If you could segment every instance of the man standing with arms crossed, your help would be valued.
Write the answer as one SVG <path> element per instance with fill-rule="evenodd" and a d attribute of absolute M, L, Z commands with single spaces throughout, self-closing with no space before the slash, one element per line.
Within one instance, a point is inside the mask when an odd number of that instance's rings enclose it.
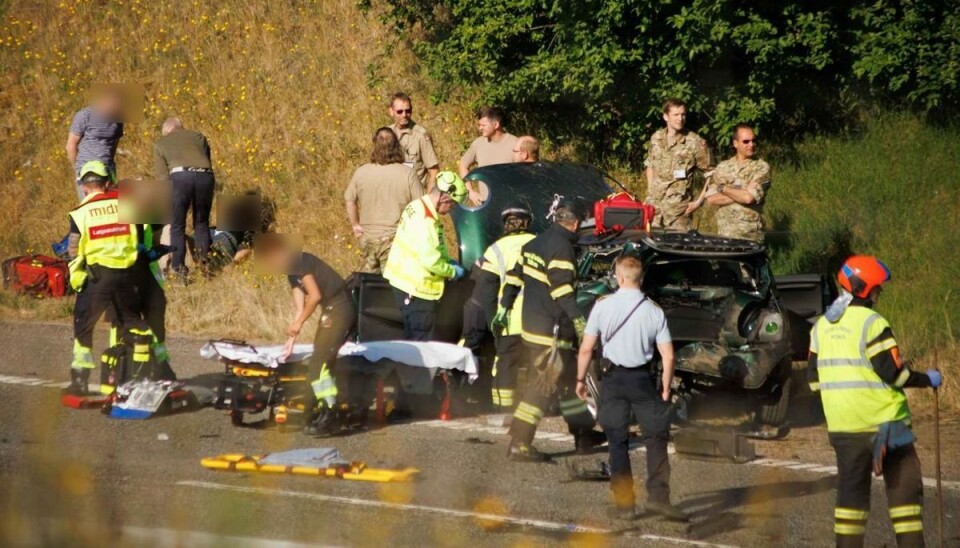
<path fill-rule="evenodd" d="M 751 240 L 759 242 L 763 241 L 763 206 L 766 193 L 770 185 L 770 166 L 765 161 L 755 158 L 757 143 L 755 132 L 749 125 L 741 124 L 736 126 L 732 142 L 737 155 L 720 163 L 714 171 L 710 184 L 703 197 L 690 204 L 687 209 L 687 215 L 691 215 L 705 202 L 718 208 L 716 216 L 718 235 L 725 237 Z"/>
<path fill-rule="evenodd" d="M 397 92 L 392 95 L 389 108 L 390 114 L 395 123 L 389 127 L 395 133 L 404 152 L 404 163 L 415 171 L 425 193 L 430 191 L 435 183 L 439 168 L 439 163 L 430 134 L 425 128 L 411 119 L 413 110 L 411 98 L 405 92 Z"/>
<path fill-rule="evenodd" d="M 705 174 L 712 169 L 712 160 L 706 141 L 696 134 L 686 129 L 686 120 L 687 112 L 685 103 L 676 99 L 671 99 L 665 102 L 663 109 L 663 118 L 667 126 L 655 132 L 651 137 L 645 171 L 648 188 L 646 202 L 656 207 L 656 214 L 652 225 L 686 231 L 690 229 L 690 218 L 686 213 L 688 206 L 692 200 L 692 189 L 691 178 L 698 170 Z"/>
<path fill-rule="evenodd" d="M 670 392 L 674 371 L 674 351 L 670 332 L 662 309 L 640 291 L 642 264 L 635 256 L 623 255 L 615 260 L 615 274 L 619 289 L 615 294 L 596 303 L 590 315 L 578 355 L 578 367 L 575 392 L 580 399 L 587 400 L 586 375 L 597 344 L 601 343 L 604 363 L 610 367 L 601 377 L 598 420 L 608 439 L 611 484 L 615 515 L 621 519 L 633 519 L 636 515 L 632 473 L 629 452 L 629 430 L 632 417 L 640 424 L 646 450 L 648 499 L 645 510 L 676 520 L 686 520 L 687 516 L 670 503 L 670 465 L 667 451 L 670 423 Z M 659 350 L 662 361 L 661 390 L 657 389 L 653 366 L 655 350 Z"/>

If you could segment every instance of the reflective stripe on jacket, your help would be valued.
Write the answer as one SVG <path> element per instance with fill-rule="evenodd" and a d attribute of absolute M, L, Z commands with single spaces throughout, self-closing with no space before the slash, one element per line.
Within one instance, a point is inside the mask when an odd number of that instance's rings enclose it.
<path fill-rule="evenodd" d="M 455 271 L 446 247 L 444 230 L 436 210 L 427 195 L 408 204 L 401 215 L 400 221 L 389 253 L 383 276 L 389 281 L 391 286 L 407 294 L 426 300 L 438 300 L 442 297 L 445 280 L 454 277 Z"/>
<path fill-rule="evenodd" d="M 522 246 L 534 239 L 534 235 L 526 232 L 522 232 L 502 237 L 485 251 L 481 268 L 485 271 L 495 275 L 499 278 L 499 290 L 497 296 L 497 303 L 502 298 L 506 283 L 507 276 L 515 267 L 521 255 Z M 508 327 L 502 334 L 507 335 L 520 335 L 522 328 L 522 310 L 523 296 L 522 291 L 518 296 L 510 313 Z"/>
<path fill-rule="evenodd" d="M 78 245 L 77 262 L 88 266 L 97 265 L 114 269 L 124 269 L 133 266 L 137 259 L 138 232 L 136 225 L 119 223 L 119 202 L 117 193 L 112 191 L 92 194 L 86 197 L 69 215 L 80 231 L 80 239 Z"/>
<path fill-rule="evenodd" d="M 892 339 L 882 339 L 869 346 L 868 342 L 876 340 L 889 326 L 888 322 L 877 313 L 863 306 L 850 306 L 836 323 L 831 323 L 824 317 L 820 318 L 811 331 L 811 352 L 816 354 L 818 385 L 810 387 L 820 391 L 829 432 L 876 432 L 881 424 L 893 421 L 909 421 L 910 415 L 905 394 L 901 388 L 886 384 L 875 372 L 871 359 L 878 354 L 889 350 Z"/>

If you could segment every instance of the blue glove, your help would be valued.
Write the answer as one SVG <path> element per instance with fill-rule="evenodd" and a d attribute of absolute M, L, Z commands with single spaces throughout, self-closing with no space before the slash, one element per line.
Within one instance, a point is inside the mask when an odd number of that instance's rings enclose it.
<path fill-rule="evenodd" d="M 942 384 L 942 375 L 940 371 L 934 370 L 927 370 L 926 374 L 930 380 L 931 386 L 934 388 L 939 388 Z"/>
<path fill-rule="evenodd" d="M 466 272 L 464 268 L 460 264 L 453 263 L 454 271 L 454 275 L 453 280 L 461 280 L 465 276 Z"/>
<path fill-rule="evenodd" d="M 141 243 L 137 245 L 137 252 L 143 256 L 151 263 L 156 261 L 173 250 L 173 248 L 169 246 L 161 245 L 148 249 L 144 244 Z"/>

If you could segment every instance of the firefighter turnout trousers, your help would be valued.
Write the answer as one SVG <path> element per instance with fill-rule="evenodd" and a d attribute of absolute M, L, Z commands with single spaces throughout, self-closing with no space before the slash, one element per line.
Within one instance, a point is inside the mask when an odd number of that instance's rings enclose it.
<path fill-rule="evenodd" d="M 338 391 L 335 378 L 335 371 L 338 352 L 354 327 L 356 318 L 355 308 L 350 298 L 342 298 L 335 303 L 324 308 L 321 322 L 317 329 L 314 340 L 314 352 L 308 364 L 308 375 L 318 406 L 334 407 L 337 402 Z M 325 328 L 323 318 L 327 318 L 330 323 Z"/>
<path fill-rule="evenodd" d="M 79 369 L 95 369 L 92 347 L 94 328 L 105 311 L 112 306 L 116 313 L 116 319 L 121 326 L 130 327 L 138 325 L 141 321 L 138 306 L 139 301 L 135 286 L 136 272 L 134 267 L 119 269 L 110 268 L 97 265 L 88 266 L 88 275 L 86 284 L 82 291 L 78 293 L 74 311 L 74 356 L 71 368 Z"/>
<path fill-rule="evenodd" d="M 538 426 L 553 400 L 558 399 L 561 413 L 571 433 L 578 437 L 592 430 L 595 422 L 585 402 L 579 399 L 574 392 L 577 364 L 575 350 L 566 348 L 558 349 L 555 355 L 551 347 L 524 342 L 526 361 L 528 365 L 528 379 L 523 396 L 517 407 L 512 420 L 509 433 L 514 443 L 531 444 Z M 562 368 L 557 387 L 549 394 L 538 388 L 536 370 L 541 370 L 554 365 L 546 363 L 552 359 L 559 360 Z"/>
<path fill-rule="evenodd" d="M 830 433 L 829 438 L 837 457 L 838 476 L 835 521 L 836 544 L 838 548 L 862 548 L 869 514 L 873 464 L 874 433 Z M 920 464 L 914 445 L 910 445 L 891 450 L 885 456 L 882 469 L 891 520 L 900 548 L 924 546 L 922 514 L 922 500 L 923 490 Z"/>
<path fill-rule="evenodd" d="M 523 362 L 525 350 L 525 346 L 520 335 L 504 335 L 496 338 L 496 357 L 492 373 L 493 378 L 492 391 L 492 400 L 495 412 L 512 412 L 516 404 L 518 371 Z"/>

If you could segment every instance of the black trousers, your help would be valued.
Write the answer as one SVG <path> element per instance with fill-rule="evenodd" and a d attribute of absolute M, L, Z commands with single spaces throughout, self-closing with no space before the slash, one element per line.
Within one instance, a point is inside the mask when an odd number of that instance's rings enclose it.
<path fill-rule="evenodd" d="M 94 327 L 101 317 L 110 308 L 114 309 L 117 323 L 127 328 L 136 326 L 142 323 L 139 308 L 139 297 L 136 291 L 136 268 L 114 269 L 93 265 L 88 268 L 88 279 L 85 287 L 77 296 L 74 312 L 74 338 L 83 348 L 92 349 Z"/>
<path fill-rule="evenodd" d="M 331 380 L 335 382 L 336 364 L 339 350 L 353 330 L 356 322 L 356 312 L 352 301 L 348 298 L 343 298 L 321 310 L 322 314 L 329 318 L 329 326 L 324 328 L 322 320 L 317 329 L 314 339 L 314 352 L 308 363 L 308 378 L 313 382 L 322 381 L 325 377 L 320 374 L 325 364 Z M 337 388 L 334 383 L 333 388 Z"/>
<path fill-rule="evenodd" d="M 479 303 L 473 299 L 469 299 L 464 308 L 462 334 L 463 346 L 470 349 L 476 355 L 480 355 L 482 347 L 491 334 L 488 326 L 490 320 L 487 313 Z"/>
<path fill-rule="evenodd" d="M 646 448 L 648 501 L 669 503 L 670 497 L 669 479 L 670 467 L 667 450 L 669 436 L 670 418 L 669 405 L 660 398 L 654 376 L 650 373 L 649 366 L 635 369 L 615 367 L 601 379 L 598 420 L 608 439 L 611 482 L 615 503 L 619 506 L 632 507 L 635 503 L 632 472 L 628 446 L 631 417 L 635 418 L 641 427 L 642 439 Z"/>
<path fill-rule="evenodd" d="M 437 301 L 426 300 L 411 296 L 398 290 L 394 289 L 394 294 L 397 304 L 401 311 L 403 322 L 405 339 L 411 341 L 428 341 L 432 340 L 435 322 Z"/>
<path fill-rule="evenodd" d="M 176 271 L 183 272 L 187 247 L 185 233 L 187 212 L 192 209 L 194 233 L 200 262 L 206 261 L 210 246 L 209 220 L 213 201 L 215 186 L 214 173 L 194 172 L 185 171 L 171 174 L 172 188 L 172 205 L 171 244 L 175 249 L 172 254 L 171 267 Z"/>
<path fill-rule="evenodd" d="M 154 276 L 148 264 L 144 262 L 135 265 L 138 270 L 137 289 L 141 313 L 159 344 L 165 343 L 165 315 L 167 303 L 164 291 L 159 282 Z"/>
<path fill-rule="evenodd" d="M 496 354 L 492 390 L 492 397 L 495 411 L 506 412 L 512 410 L 518 400 L 517 383 L 518 371 L 523 362 L 524 352 L 524 344 L 520 335 L 507 335 L 496 338 Z"/>
<path fill-rule="evenodd" d="M 871 433 L 829 433 L 829 439 L 836 453 L 838 470 L 835 521 L 836 546 L 859 548 L 864 546 L 864 538 L 870 505 L 873 465 L 873 450 L 875 434 Z M 882 470 L 890 515 L 899 548 L 924 546 L 922 515 L 923 491 L 920 463 L 914 445 L 910 445 L 887 452 L 883 462 Z"/>

